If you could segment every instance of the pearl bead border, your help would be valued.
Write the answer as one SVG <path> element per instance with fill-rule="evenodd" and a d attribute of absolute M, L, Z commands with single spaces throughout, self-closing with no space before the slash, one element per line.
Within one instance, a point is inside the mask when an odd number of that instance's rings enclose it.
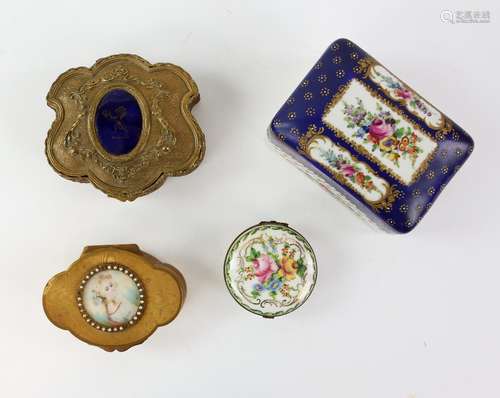
<path fill-rule="evenodd" d="M 82 316 L 86 323 L 98 330 L 108 333 L 119 332 L 123 331 L 137 323 L 140 319 L 145 311 L 146 303 L 145 290 L 142 283 L 132 270 L 118 263 L 106 263 L 93 268 L 87 273 L 81 281 L 78 289 L 77 298 L 77 305 Z M 113 270 L 121 272 L 130 277 L 137 287 L 139 292 L 139 305 L 137 310 L 131 320 L 126 323 L 117 326 L 111 327 L 96 322 L 87 312 L 83 304 L 83 293 L 86 283 L 95 275 L 101 272 L 110 270 Z"/>

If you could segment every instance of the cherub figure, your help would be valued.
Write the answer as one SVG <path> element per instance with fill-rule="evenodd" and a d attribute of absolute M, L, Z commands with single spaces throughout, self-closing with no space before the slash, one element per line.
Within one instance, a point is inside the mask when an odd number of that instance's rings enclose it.
<path fill-rule="evenodd" d="M 114 121 L 113 131 L 117 132 L 119 131 L 128 132 L 127 128 L 123 120 L 127 114 L 127 110 L 124 106 L 120 106 L 116 108 L 113 112 L 109 110 L 105 110 L 101 113 L 106 119 Z"/>

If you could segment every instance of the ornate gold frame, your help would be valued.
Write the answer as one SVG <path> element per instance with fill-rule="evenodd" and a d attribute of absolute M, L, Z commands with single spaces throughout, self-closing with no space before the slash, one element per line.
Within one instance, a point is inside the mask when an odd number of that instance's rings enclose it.
<path fill-rule="evenodd" d="M 373 81 L 370 76 L 373 67 L 378 65 L 385 69 L 409 89 L 409 90 L 431 106 L 442 115 L 442 123 L 438 126 L 433 126 L 428 123 L 417 113 L 405 106 L 409 113 L 410 113 L 421 120 L 430 128 L 436 131 L 436 137 L 439 141 L 441 139 L 454 129 L 451 122 L 448 118 L 441 110 L 421 95 L 404 81 L 396 75 L 390 70 L 371 56 L 367 56 L 358 60 L 358 64 L 354 69 L 355 72 L 361 74 L 364 78 L 368 78 Z M 374 82 L 388 97 L 392 98 L 389 92 L 382 86 L 378 83 Z M 398 100 L 394 99 L 394 101 L 401 103 L 402 105 L 406 105 L 405 100 Z"/>
<path fill-rule="evenodd" d="M 53 84 L 47 96 L 47 104 L 56 111 L 56 118 L 47 135 L 45 151 L 49 162 L 56 172 L 67 179 L 80 182 L 89 182 L 110 196 L 122 200 L 133 200 L 160 187 L 167 177 L 185 175 L 194 170 L 202 161 L 205 150 L 205 141 L 203 133 L 191 113 L 191 109 L 199 100 L 199 92 L 196 84 L 187 72 L 177 65 L 161 63 L 153 65 L 136 55 L 120 54 L 100 59 L 90 68 L 82 67 L 71 69 L 61 75 Z M 138 102 L 143 118 L 143 127 L 138 144 L 130 153 L 118 156 L 106 152 L 96 136 L 94 119 L 96 109 L 102 96 L 110 90 L 116 88 L 127 90 Z"/>
<path fill-rule="evenodd" d="M 56 275 L 47 283 L 43 293 L 43 308 L 50 321 L 61 329 L 68 330 L 76 337 L 89 344 L 98 346 L 107 351 L 124 351 L 133 346 L 143 342 L 159 327 L 167 324 L 174 320 L 180 311 L 186 295 L 186 286 L 185 281 L 181 273 L 171 265 L 163 263 L 150 255 L 141 251 L 137 245 L 115 245 L 111 246 L 91 246 L 84 248 L 82 255 L 67 270 Z M 111 333 L 97 329 L 89 324 L 82 316 L 77 303 L 82 278 L 91 270 L 104 264 L 121 264 L 128 269 L 134 272 L 142 283 L 147 299 L 147 304 L 141 317 L 134 325 L 128 327 L 122 331 Z"/>
<path fill-rule="evenodd" d="M 90 140 L 100 155 L 104 158 L 110 161 L 127 161 L 132 159 L 143 150 L 148 138 L 149 138 L 151 127 L 151 122 L 147 104 L 141 93 L 133 87 L 124 84 L 114 83 L 101 88 L 96 94 L 95 99 L 90 106 L 87 122 Z M 132 151 L 123 155 L 114 155 L 107 152 L 102 146 L 97 136 L 97 131 L 95 125 L 96 108 L 102 99 L 109 91 L 115 89 L 121 89 L 130 93 L 138 102 L 143 118 L 141 135 L 138 143 Z"/>
<path fill-rule="evenodd" d="M 386 187 L 386 193 L 379 201 L 370 201 L 356 191 L 350 182 L 341 174 L 330 167 L 322 165 L 324 167 L 329 171 L 331 176 L 339 183 L 358 193 L 362 197 L 364 202 L 370 206 L 373 210 L 377 211 L 381 210 L 390 211 L 394 202 L 399 197 L 400 192 L 395 185 L 390 185 L 384 180 Z M 324 133 L 324 127 L 317 128 L 315 125 L 310 125 L 306 133 L 299 138 L 299 145 L 300 151 L 306 155 L 310 160 L 317 161 L 311 157 L 309 147 L 314 138 Z M 347 152 L 353 160 L 364 165 L 370 173 L 379 178 L 378 174 L 367 164 L 361 161 L 347 149 L 337 144 L 341 151 Z"/>

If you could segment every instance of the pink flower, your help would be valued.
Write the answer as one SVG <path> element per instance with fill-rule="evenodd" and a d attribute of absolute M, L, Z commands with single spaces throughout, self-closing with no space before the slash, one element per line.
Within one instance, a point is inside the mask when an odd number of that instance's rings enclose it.
<path fill-rule="evenodd" d="M 263 254 L 252 262 L 255 270 L 254 274 L 256 275 L 258 279 L 261 283 L 265 283 L 273 273 L 277 271 L 278 267 L 272 258 L 265 254 Z"/>
<path fill-rule="evenodd" d="M 412 96 L 412 92 L 406 89 L 396 89 L 395 92 L 398 97 L 405 99 L 410 99 Z"/>
<path fill-rule="evenodd" d="M 372 142 L 377 143 L 382 139 L 388 136 L 392 135 L 394 130 L 392 125 L 388 124 L 382 119 L 374 119 L 369 127 L 369 137 Z"/>
<path fill-rule="evenodd" d="M 341 168 L 342 173 L 347 177 L 354 175 L 355 171 L 354 167 L 352 165 L 348 164 L 342 164 L 340 168 Z"/>

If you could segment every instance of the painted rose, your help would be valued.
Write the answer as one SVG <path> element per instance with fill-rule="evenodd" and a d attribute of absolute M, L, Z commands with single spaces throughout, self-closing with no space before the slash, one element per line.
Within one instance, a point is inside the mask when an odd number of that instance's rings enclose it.
<path fill-rule="evenodd" d="M 412 92 L 406 89 L 402 89 L 400 88 L 395 90 L 396 95 L 401 98 L 407 100 L 405 99 L 410 99 L 412 96 Z"/>
<path fill-rule="evenodd" d="M 253 266 L 255 270 L 254 273 L 255 275 L 261 283 L 265 283 L 269 279 L 272 274 L 278 270 L 278 267 L 272 258 L 265 254 L 263 254 L 258 258 L 252 261 Z"/>
<path fill-rule="evenodd" d="M 365 175 L 362 173 L 360 172 L 355 175 L 355 179 L 359 184 L 363 184 L 365 179 Z"/>
<path fill-rule="evenodd" d="M 292 280 L 295 278 L 297 270 L 297 262 L 291 256 L 285 255 L 281 260 L 281 267 L 278 273 L 278 275 L 286 278 L 286 280 Z"/>
<path fill-rule="evenodd" d="M 340 168 L 343 174 L 347 177 L 354 175 L 355 171 L 354 167 L 350 164 L 345 163 L 341 165 Z"/>
<path fill-rule="evenodd" d="M 384 120 L 378 118 L 373 120 L 369 127 L 369 137 L 373 143 L 378 143 L 382 139 L 393 134 L 394 130 L 392 125 L 385 122 Z"/>

